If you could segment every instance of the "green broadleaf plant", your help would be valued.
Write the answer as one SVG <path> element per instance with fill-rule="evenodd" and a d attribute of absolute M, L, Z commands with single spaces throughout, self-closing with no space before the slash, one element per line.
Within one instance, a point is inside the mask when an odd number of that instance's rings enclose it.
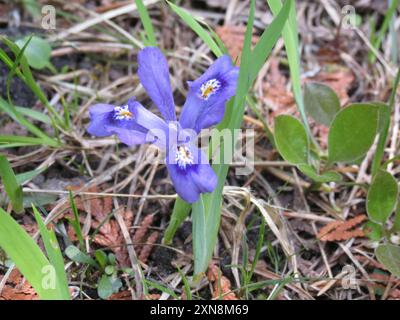
<path fill-rule="evenodd" d="M 376 249 L 375 253 L 378 260 L 393 274 L 398 277 L 400 277 L 400 247 L 398 246 L 393 245 L 389 244 L 383 244 L 385 245 L 381 245 Z"/>
<path fill-rule="evenodd" d="M 278 150 L 282 157 L 287 161 L 293 164 L 307 164 L 309 155 L 309 144 L 306 130 L 300 121 L 295 118 L 287 115 L 278 116 L 275 120 L 275 143 Z"/>
<path fill-rule="evenodd" d="M 368 104 L 353 104 L 339 112 L 333 121 L 331 126 L 328 139 L 329 161 L 330 164 L 337 162 L 351 163 L 357 160 L 366 154 L 371 147 L 377 134 L 378 124 L 378 109 L 376 106 Z"/>
<path fill-rule="evenodd" d="M 396 206 L 398 195 L 398 186 L 397 182 L 391 174 L 385 171 L 381 170 L 375 177 L 369 189 L 367 197 L 367 212 L 371 220 L 377 223 L 384 224 L 393 212 Z"/>
<path fill-rule="evenodd" d="M 308 115 L 312 117 L 316 122 L 329 126 L 337 114 L 340 110 L 340 101 L 338 97 L 334 91 L 329 87 L 325 85 L 318 83 L 310 83 L 305 85 L 304 89 L 304 93 L 305 107 Z"/>
<path fill-rule="evenodd" d="M 31 39 L 24 52 L 24 54 L 30 66 L 35 69 L 40 70 L 50 65 L 51 49 L 49 42 L 42 38 L 35 36 L 34 35 Z M 27 41 L 28 41 L 28 37 L 18 40 L 14 43 L 21 49 L 22 49 Z"/>

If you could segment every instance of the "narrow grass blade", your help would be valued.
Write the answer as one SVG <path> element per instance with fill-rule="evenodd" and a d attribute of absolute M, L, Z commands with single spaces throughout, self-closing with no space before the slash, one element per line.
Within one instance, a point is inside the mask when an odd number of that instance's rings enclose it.
<path fill-rule="evenodd" d="M 1 135 L 0 138 L 0 147 L 13 147 L 18 146 L 39 145 L 43 145 L 43 140 L 40 138 L 29 137 L 23 136 L 5 135 Z"/>
<path fill-rule="evenodd" d="M 69 199 L 71 207 L 72 210 L 74 215 L 74 219 L 68 219 L 69 222 L 73 228 L 76 235 L 79 241 L 80 247 L 82 250 L 84 247 L 84 243 L 83 234 L 81 228 L 79 219 L 79 215 L 74 198 L 71 191 L 69 193 Z"/>
<path fill-rule="evenodd" d="M 46 167 L 38 169 L 29 171 L 19 174 L 16 175 L 16 179 L 19 185 L 21 185 L 28 181 L 32 180 L 34 178 L 46 170 L 47 168 L 44 168 Z"/>
<path fill-rule="evenodd" d="M 54 147 L 58 147 L 59 143 L 55 140 L 51 138 L 40 129 L 23 117 L 19 110 L 10 104 L 4 99 L 0 98 L 0 110 L 6 113 L 15 121 L 22 125 L 33 134 L 42 140 L 42 144 Z M 30 112 L 31 116 L 34 113 Z"/>
<path fill-rule="evenodd" d="M 271 24 L 263 33 L 253 52 L 251 50 L 251 42 L 254 17 L 254 1 L 251 1 L 250 12 L 245 37 L 237 89 L 233 107 L 234 112 L 227 112 L 230 116 L 228 129 L 232 130 L 240 128 L 245 110 L 247 95 L 253 84 L 258 74 L 279 38 L 289 15 L 290 10 L 293 4 L 293 0 L 287 0 L 279 13 Z M 213 166 L 218 178 L 218 185 L 212 194 L 204 194 L 199 201 L 192 206 L 193 226 L 193 241 L 195 261 L 195 274 L 201 274 L 206 270 L 216 242 L 220 220 L 222 197 L 222 193 L 229 168 L 229 164 L 218 164 Z M 221 155 L 225 153 L 225 148 L 228 147 L 231 153 L 234 150 L 233 145 L 227 146 L 222 143 L 219 151 Z M 208 235 L 200 239 L 195 233 L 197 232 Z M 194 243 L 200 240 L 205 243 Z"/>
<path fill-rule="evenodd" d="M 33 76 L 26 58 L 21 56 L 20 64 L 20 68 L 14 72 L 25 82 L 25 83 L 32 91 L 36 96 L 44 105 L 48 110 L 51 115 L 52 123 L 55 130 L 57 124 L 64 128 L 63 119 L 55 109 L 50 104 L 46 96 L 33 77 Z M 17 45 L 7 38 L 3 36 L 0 36 L 0 41 L 4 42 L 8 46 L 15 56 L 17 56 L 21 50 Z M 5 62 L 9 69 L 13 68 L 14 64 L 3 50 L 0 55 L 0 58 Z"/>
<path fill-rule="evenodd" d="M 381 46 L 385 36 L 388 30 L 393 17 L 396 12 L 399 2 L 399 0 L 392 0 L 389 8 L 385 15 L 385 17 L 380 30 L 377 37 L 374 40 L 372 44 L 375 49 L 378 50 Z M 369 57 L 370 63 L 374 64 L 375 63 L 377 58 L 372 50 L 371 50 L 369 54 Z"/>
<path fill-rule="evenodd" d="M 173 212 L 170 219 L 169 224 L 167 228 L 164 233 L 163 243 L 169 246 L 172 242 L 173 237 L 181 224 L 188 216 L 190 212 L 191 208 L 191 205 L 187 203 L 179 197 L 175 202 Z"/>
<path fill-rule="evenodd" d="M 29 108 L 21 107 L 15 107 L 15 108 L 20 114 L 43 123 L 51 125 L 51 120 L 47 115 L 42 113 L 42 112 L 34 110 Z"/>
<path fill-rule="evenodd" d="M 70 295 L 68 286 L 68 282 L 64 267 L 64 262 L 60 248 L 54 231 L 47 229 L 38 211 L 33 204 L 32 207 L 36 221 L 39 227 L 40 234 L 42 238 L 48 257 L 55 270 L 56 276 L 56 285 L 63 296 L 62 300 L 70 300 Z"/>
<path fill-rule="evenodd" d="M 290 11 L 288 20 L 283 30 L 282 34 L 284 41 L 290 69 L 292 86 L 297 105 L 308 134 L 311 138 L 311 134 L 307 118 L 302 91 L 301 82 L 300 59 L 299 43 L 297 22 L 296 15 L 296 7 L 294 2 Z M 276 16 L 282 8 L 282 4 L 281 0 L 267 0 L 269 6 L 274 15 Z"/>
<path fill-rule="evenodd" d="M 147 45 L 152 46 L 157 46 L 157 43 L 155 35 L 154 30 L 148 11 L 146 7 L 143 3 L 142 0 L 135 0 L 136 6 L 140 16 L 140 18 L 147 36 Z"/>
<path fill-rule="evenodd" d="M 2 180 L 5 190 L 11 202 L 13 208 L 15 212 L 20 213 L 24 212 L 23 205 L 23 195 L 21 186 L 18 182 L 9 162 L 4 155 L 0 155 L 0 176 Z"/>
<path fill-rule="evenodd" d="M 394 84 L 392 91 L 391 97 L 389 103 L 389 108 L 388 112 L 379 112 L 379 116 L 384 118 L 379 120 L 381 124 L 382 122 L 382 126 L 380 126 L 379 138 L 377 148 L 373 159 L 371 172 L 374 177 L 377 174 L 381 165 L 384 154 L 387 141 L 389 133 L 391 121 L 391 113 L 394 108 L 395 100 L 396 102 L 397 89 L 399 85 L 400 81 L 400 68 L 399 68 Z"/>
<path fill-rule="evenodd" d="M 145 282 L 147 286 L 151 287 L 160 291 L 168 294 L 172 297 L 177 300 L 181 300 L 180 299 L 174 291 L 156 282 L 149 280 L 145 279 Z"/>
<path fill-rule="evenodd" d="M 199 21 L 194 18 L 192 14 L 169 1 L 167 1 L 169 5 L 174 12 L 179 15 L 181 19 L 185 21 L 192 30 L 203 40 L 217 57 L 221 56 L 223 54 L 221 50 L 216 43 L 211 35 L 200 25 Z"/>
<path fill-rule="evenodd" d="M 33 287 L 41 299 L 46 300 L 61 300 L 64 298 L 64 294 L 59 286 L 52 286 L 51 282 L 54 276 L 54 268 L 34 241 L 16 221 L 2 209 L 0 207 L 0 246 L 11 259 L 22 274 Z"/>

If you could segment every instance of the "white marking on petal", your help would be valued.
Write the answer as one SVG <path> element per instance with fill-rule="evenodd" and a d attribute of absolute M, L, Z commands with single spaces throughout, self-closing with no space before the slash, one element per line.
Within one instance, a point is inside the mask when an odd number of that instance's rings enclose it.
<path fill-rule="evenodd" d="M 217 92 L 221 86 L 221 82 L 216 79 L 211 79 L 201 85 L 200 90 L 200 97 L 205 100 L 208 100 L 210 96 L 211 96 Z"/>
<path fill-rule="evenodd" d="M 177 147 L 175 155 L 175 161 L 181 169 L 187 169 L 185 168 L 189 165 L 193 165 L 194 163 L 194 159 L 192 154 L 190 150 L 187 146 L 182 146 L 182 145 Z"/>
<path fill-rule="evenodd" d="M 133 118 L 133 114 L 132 113 L 129 109 L 128 105 L 124 105 L 126 106 L 116 106 L 114 109 L 115 115 L 114 113 L 114 118 L 117 120 L 130 120 Z"/>

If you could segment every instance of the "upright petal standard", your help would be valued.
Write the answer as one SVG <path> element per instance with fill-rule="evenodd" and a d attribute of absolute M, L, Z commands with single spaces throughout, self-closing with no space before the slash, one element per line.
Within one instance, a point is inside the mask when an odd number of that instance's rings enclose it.
<path fill-rule="evenodd" d="M 224 115 L 226 102 L 235 95 L 239 69 L 233 65 L 230 58 L 226 55 L 219 58 L 203 75 L 193 82 L 189 82 L 189 92 L 181 114 L 180 121 L 183 128 L 191 128 L 199 132 L 203 129 L 208 128 L 217 124 L 222 121 Z"/>
<path fill-rule="evenodd" d="M 145 108 L 134 99 L 130 99 L 125 106 L 117 106 L 102 104 L 93 105 L 90 110 L 91 123 L 87 131 L 93 135 L 102 137 L 116 134 L 120 140 L 128 145 L 147 143 L 154 143 L 166 152 L 166 164 L 177 193 L 188 203 L 193 203 L 197 201 L 202 193 L 208 193 L 213 191 L 217 184 L 217 178 L 206 156 L 196 146 L 197 135 L 203 129 L 208 128 L 219 123 L 223 118 L 227 101 L 235 94 L 238 75 L 238 68 L 234 66 L 228 56 L 222 56 L 201 76 L 196 80 L 189 83 L 189 93 L 182 112 L 179 122 L 176 121 L 175 107 L 170 82 L 167 62 L 161 51 L 157 48 L 149 47 L 140 51 L 138 57 L 138 73 L 140 81 L 150 97 L 160 111 L 164 119 L 162 119 Z"/>

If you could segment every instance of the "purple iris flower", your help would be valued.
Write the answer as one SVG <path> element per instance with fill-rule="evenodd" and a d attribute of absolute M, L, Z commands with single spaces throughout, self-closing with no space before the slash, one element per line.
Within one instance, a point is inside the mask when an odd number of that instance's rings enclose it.
<path fill-rule="evenodd" d="M 201 130 L 217 124 L 223 119 L 226 102 L 235 94 L 239 69 L 233 65 L 229 56 L 223 56 L 216 60 L 203 75 L 193 82 L 189 82 L 189 92 L 178 123 L 176 116 L 174 101 L 169 78 L 169 69 L 166 59 L 158 48 L 148 47 L 139 52 L 138 59 L 138 76 L 143 86 L 163 117 L 163 119 L 149 111 L 134 99 L 130 99 L 126 105 L 116 106 L 105 104 L 98 104 L 91 107 L 90 112 L 91 121 L 88 131 L 92 135 L 102 137 L 115 134 L 124 143 L 130 146 L 146 143 L 154 143 L 166 152 L 166 164 L 175 188 L 180 197 L 190 204 L 197 201 L 201 193 L 213 192 L 217 184 L 217 178 L 205 155 L 196 145 L 196 139 Z"/>

